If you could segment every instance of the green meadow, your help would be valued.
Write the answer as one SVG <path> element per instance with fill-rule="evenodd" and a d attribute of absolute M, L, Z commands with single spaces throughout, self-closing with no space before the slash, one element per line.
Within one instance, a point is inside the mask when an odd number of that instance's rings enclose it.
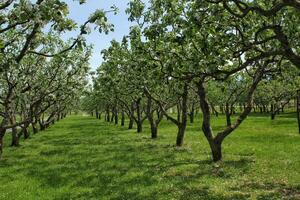
<path fill-rule="evenodd" d="M 138 135 L 135 131 L 90 117 L 84 116 L 69 116 L 45 131 L 32 135 L 30 139 L 21 141 L 21 146 L 17 148 L 8 147 L 10 140 L 10 135 L 6 134 L 3 158 L 0 162 L 0 200 L 34 200 L 95 199 L 154 200 L 159 199 L 163 200 L 180 199 L 184 200 L 195 199 L 221 200 L 264 199 L 300 199 L 300 136 L 297 132 L 297 123 L 294 113 L 279 115 L 273 122 L 268 115 L 253 114 L 231 135 L 225 141 L 223 147 L 223 161 L 216 163 L 211 162 L 210 151 L 206 140 L 201 130 L 200 115 L 194 124 L 189 124 L 185 136 L 184 146 L 180 148 L 174 147 L 176 136 L 176 126 L 165 119 L 160 126 L 158 139 L 151 140 L 148 124 L 144 124 L 144 132 Z M 216 131 L 225 125 L 225 117 L 213 118 L 213 125 Z"/>

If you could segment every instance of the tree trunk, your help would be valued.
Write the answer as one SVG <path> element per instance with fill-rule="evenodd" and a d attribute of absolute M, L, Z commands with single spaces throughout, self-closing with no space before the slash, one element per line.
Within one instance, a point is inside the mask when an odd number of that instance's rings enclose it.
<path fill-rule="evenodd" d="M 7 129 L 0 129 L 0 160 L 2 157 L 3 150 L 4 144 L 3 140 L 6 130 Z"/>
<path fill-rule="evenodd" d="M 176 146 L 181 147 L 183 144 L 185 131 L 185 127 L 181 124 L 179 125 L 178 126 L 178 130 L 176 142 Z"/>
<path fill-rule="evenodd" d="M 158 133 L 157 128 L 154 124 L 154 127 L 152 124 L 151 129 L 151 137 L 152 139 L 156 139 L 158 137 Z"/>
<path fill-rule="evenodd" d="M 139 121 L 137 123 L 137 133 L 141 133 L 142 131 L 142 123 L 143 122 Z"/>
<path fill-rule="evenodd" d="M 38 130 L 36 126 L 36 122 L 33 122 L 31 123 L 33 131 L 34 134 L 38 133 Z M 55 121 L 55 120 L 54 119 L 54 121 Z"/>
<path fill-rule="evenodd" d="M 107 108 L 106 115 L 107 118 L 106 119 L 107 122 L 110 122 L 110 113 L 109 108 Z"/>
<path fill-rule="evenodd" d="M 231 126 L 231 115 L 229 107 L 229 105 L 230 104 L 226 103 L 225 110 L 226 120 L 226 124 L 227 126 Z"/>
<path fill-rule="evenodd" d="M 19 146 L 19 139 L 17 129 L 18 128 L 14 127 L 12 129 L 11 135 L 12 133 L 12 141 L 11 146 L 17 146 L 15 147 Z M 12 117 L 11 115 L 10 121 L 12 125 L 16 124 L 16 119 L 14 115 Z"/>
<path fill-rule="evenodd" d="M 271 104 L 271 120 L 274 120 L 275 118 L 276 113 L 274 104 Z"/>
<path fill-rule="evenodd" d="M 23 134 L 24 138 L 24 139 L 28 139 L 30 136 L 30 131 L 29 133 L 28 128 L 29 124 L 24 124 L 24 125 L 21 130 L 19 134 L 19 139 Z"/>
<path fill-rule="evenodd" d="M 42 120 L 40 118 L 39 121 L 40 131 L 44 131 L 46 127 Z M 60 117 L 56 118 L 59 119 L 59 118 Z"/>
<path fill-rule="evenodd" d="M 118 111 L 116 107 L 115 109 L 115 119 L 114 117 L 115 121 L 116 126 L 117 125 L 119 120 L 118 115 Z"/>
<path fill-rule="evenodd" d="M 96 119 L 99 119 L 99 113 L 97 109 L 96 112 Z"/>
<path fill-rule="evenodd" d="M 115 115 L 115 111 L 114 110 L 116 109 L 112 109 L 112 115 L 109 121 L 112 122 L 114 122 Z"/>
<path fill-rule="evenodd" d="M 230 113 L 226 113 L 226 124 L 227 126 L 231 126 L 232 122 L 231 124 L 231 117 Z"/>
<path fill-rule="evenodd" d="M 222 150 L 221 143 L 222 142 L 218 143 L 214 141 L 212 141 L 208 144 L 210 144 L 211 151 L 212 153 L 212 157 L 214 162 L 217 162 L 222 160 Z"/>
<path fill-rule="evenodd" d="M 27 128 L 28 127 L 24 128 L 23 127 L 23 131 L 24 139 L 28 139 L 30 137 L 30 133 Z"/>
<path fill-rule="evenodd" d="M 136 105 L 137 119 L 137 123 L 136 121 L 137 127 L 137 133 L 141 133 L 142 131 L 142 117 L 141 110 L 140 105 L 141 107 L 140 103 L 141 105 L 141 98 L 140 98 L 136 101 Z"/>
<path fill-rule="evenodd" d="M 129 122 L 128 129 L 132 129 L 133 128 L 134 120 L 133 116 L 134 114 L 135 108 L 135 104 L 133 101 L 131 104 L 130 111 L 128 115 L 129 119 Z"/>
<path fill-rule="evenodd" d="M 128 129 L 132 129 L 133 127 L 134 121 L 130 115 L 129 120 L 129 122 Z"/>
<path fill-rule="evenodd" d="M 182 119 L 181 123 L 179 122 L 177 126 L 178 126 L 178 132 L 176 142 L 176 146 L 180 147 L 181 146 L 183 145 L 184 138 L 186 126 L 187 125 L 188 105 L 188 85 L 189 84 L 185 83 L 183 91 L 182 99 L 181 112 L 181 119 Z"/>
<path fill-rule="evenodd" d="M 150 96 L 148 96 L 147 107 L 147 116 L 151 129 L 151 138 L 153 139 L 157 138 L 157 125 L 154 119 L 153 114 L 154 112 L 152 110 L 152 100 Z M 158 115 L 159 117 L 159 114 Z"/>
<path fill-rule="evenodd" d="M 190 123 L 194 123 L 195 107 L 195 103 L 193 101 L 191 110 L 189 114 L 190 119 Z"/>
<path fill-rule="evenodd" d="M 124 126 L 125 124 L 125 114 L 123 110 L 122 109 L 121 116 L 121 126 Z"/>
<path fill-rule="evenodd" d="M 13 146 L 18 147 L 19 145 L 19 139 L 17 131 L 17 129 L 18 128 L 14 127 L 12 129 L 11 135 L 12 133 L 12 141 L 11 146 Z"/>

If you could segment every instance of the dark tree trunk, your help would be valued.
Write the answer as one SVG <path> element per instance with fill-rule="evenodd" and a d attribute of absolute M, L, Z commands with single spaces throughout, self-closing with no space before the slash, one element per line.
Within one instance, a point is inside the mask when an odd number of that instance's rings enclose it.
<path fill-rule="evenodd" d="M 114 110 L 116 109 L 112 109 L 112 114 L 110 120 L 110 122 L 114 122 L 115 115 L 115 111 Z"/>
<path fill-rule="evenodd" d="M 152 139 L 156 139 L 158 137 L 158 133 L 157 128 L 156 126 L 151 126 L 151 137 Z"/>
<path fill-rule="evenodd" d="M 142 131 L 142 123 L 143 122 L 139 121 L 137 123 L 137 133 L 141 133 Z"/>
<path fill-rule="evenodd" d="M 231 124 L 231 117 L 230 113 L 226 113 L 226 124 L 227 126 L 231 126 L 232 122 Z"/>
<path fill-rule="evenodd" d="M 209 142 L 212 154 L 212 157 L 214 162 L 218 162 L 218 161 L 222 160 L 222 150 L 221 145 L 222 143 L 221 142 L 219 143 L 214 141 L 210 141 L 212 142 Z"/>
<path fill-rule="evenodd" d="M 115 121 L 116 126 L 117 125 L 119 120 L 118 115 L 118 111 L 116 107 L 115 109 L 115 119 L 114 117 Z"/>
<path fill-rule="evenodd" d="M 154 112 L 152 110 L 152 100 L 150 96 L 148 96 L 147 107 L 147 117 L 150 125 L 151 131 L 151 137 L 152 139 L 156 139 L 158 134 L 157 133 L 157 124 L 155 120 L 154 119 L 153 114 Z M 159 113 L 158 111 L 157 113 Z M 159 114 L 158 115 L 159 117 Z"/>
<path fill-rule="evenodd" d="M 177 126 L 178 126 L 178 130 L 176 142 L 176 146 L 182 146 L 183 144 L 185 132 L 186 127 L 187 123 L 188 109 L 188 85 L 189 84 L 185 83 L 183 91 L 182 99 L 181 110 L 181 117 L 182 121 L 177 121 L 179 122 Z"/>
<path fill-rule="evenodd" d="M 193 102 L 191 110 L 189 114 L 190 119 L 190 123 L 194 123 L 195 110 L 195 106 Z"/>
<path fill-rule="evenodd" d="M 274 120 L 275 118 L 276 113 L 275 109 L 275 105 L 273 104 L 271 104 L 271 120 Z"/>
<path fill-rule="evenodd" d="M 99 119 L 99 113 L 97 109 L 96 112 L 96 119 Z"/>
<path fill-rule="evenodd" d="M 19 139 L 23 134 L 24 138 L 24 139 L 28 139 L 30 136 L 30 131 L 29 133 L 28 128 L 29 124 L 24 124 L 24 125 L 21 130 L 19 134 Z"/>
<path fill-rule="evenodd" d="M 30 137 L 30 133 L 27 128 L 23 128 L 23 131 L 24 139 L 28 139 Z"/>
<path fill-rule="evenodd" d="M 44 131 L 46 128 L 45 124 L 44 123 L 40 118 L 39 121 L 40 131 Z M 59 117 L 58 118 L 59 120 Z"/>
<path fill-rule="evenodd" d="M 19 145 L 19 139 L 17 131 L 17 129 L 18 128 L 14 127 L 12 129 L 11 135 L 12 133 L 12 141 L 11 146 L 13 146 L 18 147 Z"/>
<path fill-rule="evenodd" d="M 11 135 L 12 133 L 12 141 L 11 146 L 17 146 L 15 147 L 19 146 L 19 139 L 17 129 L 18 128 L 14 127 L 12 129 Z M 15 116 L 11 116 L 10 121 L 12 125 L 16 124 L 16 120 Z"/>
<path fill-rule="evenodd" d="M 134 121 L 132 117 L 130 115 L 129 120 L 128 129 L 132 129 L 133 127 Z"/>
<path fill-rule="evenodd" d="M 121 126 L 124 126 L 125 124 L 125 113 L 122 109 L 121 116 Z"/>
<path fill-rule="evenodd" d="M 136 121 L 137 127 L 137 133 L 141 133 L 142 131 L 142 118 L 141 114 L 142 116 L 141 109 L 141 98 L 140 98 L 136 101 L 136 105 L 137 119 L 137 123 Z"/>
<path fill-rule="evenodd" d="M 184 125 L 180 124 L 179 126 L 178 124 L 178 131 L 176 141 L 176 146 L 181 147 L 183 145 L 185 130 L 186 127 Z"/>
<path fill-rule="evenodd" d="M 129 121 L 128 129 L 132 129 L 133 128 L 134 120 L 133 116 L 135 111 L 135 105 L 133 101 L 131 104 L 130 111 L 129 115 L 128 113 Z"/>
<path fill-rule="evenodd" d="M 231 113 L 229 108 L 229 104 L 227 103 L 226 102 L 225 110 L 226 120 L 226 124 L 227 126 L 231 126 Z"/>
<path fill-rule="evenodd" d="M 37 123 L 36 119 L 31 123 L 33 131 L 34 134 L 38 133 L 38 128 L 36 127 Z M 54 121 L 55 121 L 55 120 L 54 119 Z"/>
<path fill-rule="evenodd" d="M 110 122 L 110 113 L 109 108 L 107 108 L 106 115 L 107 118 L 106 119 L 107 122 Z"/>
<path fill-rule="evenodd" d="M 2 157 L 3 150 L 4 144 L 3 140 L 6 130 L 7 129 L 0 129 L 0 160 Z"/>

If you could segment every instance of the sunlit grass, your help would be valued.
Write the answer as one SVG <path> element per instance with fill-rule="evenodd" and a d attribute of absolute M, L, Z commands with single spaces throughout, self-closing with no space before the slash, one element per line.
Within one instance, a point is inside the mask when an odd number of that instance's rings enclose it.
<path fill-rule="evenodd" d="M 270 121 L 269 116 L 259 115 L 254 115 L 249 117 L 241 127 L 224 141 L 224 157 L 223 162 L 215 164 L 211 162 L 209 148 L 201 130 L 199 116 L 194 124 L 188 126 L 185 139 L 185 144 L 183 148 L 174 147 L 176 136 L 176 127 L 168 121 L 163 121 L 159 130 L 159 138 L 155 140 L 150 140 L 150 133 L 146 123 L 143 134 L 137 134 L 134 130 L 130 130 L 89 117 L 72 116 L 56 124 L 49 129 L 32 136 L 29 140 L 21 141 L 21 147 L 17 148 L 8 147 L 10 136 L 6 136 L 5 141 L 4 158 L 0 162 L 0 199 L 22 200 L 49 199 L 122 199 L 126 200 L 139 199 L 160 199 L 164 200 L 175 199 L 275 199 L 300 199 L 300 136 L 297 132 L 297 122 L 293 115 L 281 115 L 274 121 Z M 223 116 L 213 119 L 214 128 L 218 130 L 222 128 L 225 122 Z"/>

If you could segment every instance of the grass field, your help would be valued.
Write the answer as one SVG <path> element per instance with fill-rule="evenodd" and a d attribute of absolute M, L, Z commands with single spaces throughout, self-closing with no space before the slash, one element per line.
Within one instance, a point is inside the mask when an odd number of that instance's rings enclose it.
<path fill-rule="evenodd" d="M 131 130 L 100 121 L 90 117 L 71 116 L 53 126 L 49 129 L 32 136 L 29 140 L 21 141 L 21 147 L 17 148 L 5 147 L 4 152 L 4 158 L 0 162 L 0 200 L 42 200 L 53 199 L 57 200 L 70 199 L 95 199 L 154 200 L 159 199 L 163 200 L 180 199 L 184 200 L 195 199 L 222 200 L 263 199 L 300 199 L 300 136 L 297 132 L 297 121 L 292 115 L 281 115 L 274 121 L 270 121 L 269 116 L 251 115 L 240 128 L 224 141 L 224 157 L 223 162 L 215 164 L 211 162 L 208 145 L 200 129 L 200 118 L 187 128 L 184 148 L 177 148 L 173 146 L 176 138 L 176 127 L 168 121 L 164 121 L 159 130 L 159 138 L 155 140 L 150 139 L 150 132 L 145 124 L 143 134 L 138 134 Z M 214 119 L 214 127 L 219 130 L 225 122 L 222 116 L 218 119 Z M 8 134 L 5 139 L 7 145 L 10 138 Z"/>

